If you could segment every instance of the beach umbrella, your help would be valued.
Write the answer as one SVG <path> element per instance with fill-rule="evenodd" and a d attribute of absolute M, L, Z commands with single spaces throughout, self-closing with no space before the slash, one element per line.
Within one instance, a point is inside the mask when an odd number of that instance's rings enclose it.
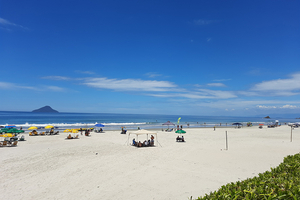
<path fill-rule="evenodd" d="M 14 137 L 15 135 L 11 133 L 5 133 L 7 134 L 0 135 L 0 137 Z"/>
<path fill-rule="evenodd" d="M 5 126 L 5 128 L 13 128 L 17 126 L 14 125 L 9 125 Z"/>
<path fill-rule="evenodd" d="M 233 123 L 232 125 L 238 126 L 239 129 L 241 125 L 242 127 L 242 123 Z"/>
<path fill-rule="evenodd" d="M 173 122 L 168 121 L 163 124 L 161 125 L 176 125 L 172 123 Z"/>
<path fill-rule="evenodd" d="M 12 129 L 9 129 L 5 132 L 8 133 L 22 133 L 25 131 L 23 130 L 19 130 L 15 128 L 10 128 Z"/>
<path fill-rule="evenodd" d="M 29 130 L 33 130 L 38 129 L 38 127 L 33 126 L 29 128 L 27 129 Z"/>
<path fill-rule="evenodd" d="M 170 124 L 171 125 L 175 126 L 175 124 L 171 123 L 173 122 L 168 121 L 163 124 L 161 125 L 168 125 L 168 129 Z"/>
<path fill-rule="evenodd" d="M 62 132 L 72 132 L 72 130 L 68 129 L 66 129 Z"/>
<path fill-rule="evenodd" d="M 234 125 L 239 126 L 243 124 L 241 123 L 234 123 L 231 125 Z"/>
<path fill-rule="evenodd" d="M 175 133 L 183 134 L 187 132 L 183 130 L 177 130 Z"/>
<path fill-rule="evenodd" d="M 10 129 L 6 128 L 4 128 L 0 130 L 0 133 L 5 132 L 6 132 Z"/>
<path fill-rule="evenodd" d="M 96 127 L 104 127 L 104 125 L 102 124 L 95 124 Z"/>
<path fill-rule="evenodd" d="M 55 127 L 51 125 L 50 125 L 49 125 L 44 128 L 46 129 L 51 129 Z"/>

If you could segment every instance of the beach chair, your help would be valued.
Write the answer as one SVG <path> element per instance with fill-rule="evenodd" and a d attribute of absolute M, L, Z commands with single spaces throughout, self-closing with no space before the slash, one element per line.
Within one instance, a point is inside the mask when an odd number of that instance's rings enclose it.
<path fill-rule="evenodd" d="M 13 147 L 17 146 L 18 141 L 14 141 L 9 147 Z"/>
<path fill-rule="evenodd" d="M 29 132 L 29 136 L 33 136 L 34 134 L 31 132 Z"/>
<path fill-rule="evenodd" d="M 19 139 L 19 141 L 25 141 L 25 138 L 23 134 Z"/>
<path fill-rule="evenodd" d="M 6 139 L 4 142 L 3 140 L 2 146 L 9 146 L 7 145 L 8 141 Z"/>
<path fill-rule="evenodd" d="M 45 133 L 46 132 L 40 132 L 39 136 L 40 135 L 43 135 L 44 137 Z"/>

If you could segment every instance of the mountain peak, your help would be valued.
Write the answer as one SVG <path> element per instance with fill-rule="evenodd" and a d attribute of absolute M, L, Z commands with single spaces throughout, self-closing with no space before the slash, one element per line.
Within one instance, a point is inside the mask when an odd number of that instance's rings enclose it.
<path fill-rule="evenodd" d="M 49 113 L 59 113 L 59 112 L 53 109 L 49 106 L 45 106 L 43 107 L 42 107 L 38 109 L 32 111 L 32 112 L 36 112 Z"/>

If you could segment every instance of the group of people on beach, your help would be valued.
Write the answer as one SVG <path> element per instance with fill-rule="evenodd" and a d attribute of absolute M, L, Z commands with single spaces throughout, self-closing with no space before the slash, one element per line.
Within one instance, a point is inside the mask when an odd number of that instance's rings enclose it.
<path fill-rule="evenodd" d="M 39 135 L 58 135 L 59 133 L 59 131 L 54 132 L 54 129 L 49 130 L 51 131 L 41 132 L 39 133 L 35 130 L 34 130 L 28 134 L 31 136 L 33 136 L 36 135 L 34 136 Z"/>
<path fill-rule="evenodd" d="M 176 141 L 177 142 L 185 142 L 183 135 L 182 137 L 177 136 Z"/>
<path fill-rule="evenodd" d="M 135 138 L 133 139 L 132 144 L 133 146 L 140 147 L 147 147 L 154 146 L 154 137 L 152 134 L 149 140 L 145 140 L 144 142 L 139 141 L 138 143 L 135 139 Z"/>

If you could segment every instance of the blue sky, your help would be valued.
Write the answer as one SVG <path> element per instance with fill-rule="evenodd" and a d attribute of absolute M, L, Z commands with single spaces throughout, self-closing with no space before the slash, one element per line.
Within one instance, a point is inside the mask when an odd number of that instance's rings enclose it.
<path fill-rule="evenodd" d="M 252 116 L 274 114 L 300 114 L 300 2 L 295 0 L 274 0 L 216 1 L 212 0 L 170 1 L 82 1 L 60 0 L 28 1 L 0 0 L 0 68 L 1 72 L 0 87 L 0 111 L 29 111 L 47 105 L 61 112 L 172 114 L 243 116 Z"/>

